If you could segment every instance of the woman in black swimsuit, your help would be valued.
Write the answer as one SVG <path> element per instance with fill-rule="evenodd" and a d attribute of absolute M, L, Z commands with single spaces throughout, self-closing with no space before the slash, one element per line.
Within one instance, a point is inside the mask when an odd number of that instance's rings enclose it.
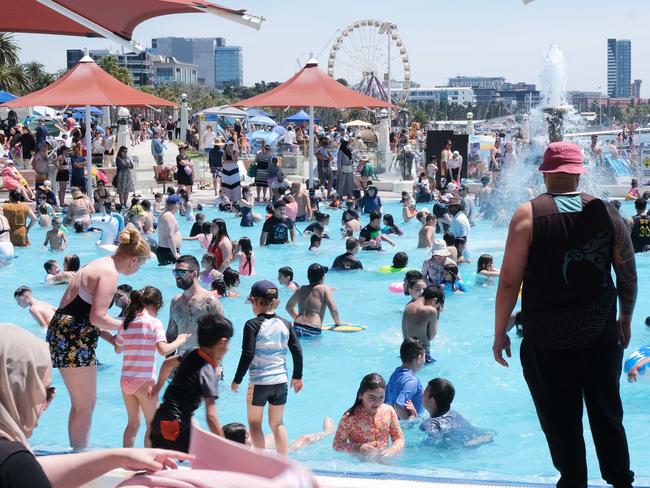
<path fill-rule="evenodd" d="M 59 205 L 64 206 L 65 195 L 70 177 L 68 156 L 69 148 L 65 146 L 62 146 L 57 149 L 57 155 L 54 163 L 57 168 L 56 179 L 58 186 L 58 191 Z"/>
<path fill-rule="evenodd" d="M 136 229 L 130 229 L 121 233 L 119 237 L 120 243 L 114 255 L 92 261 L 78 272 L 69 284 L 49 325 L 46 336 L 49 347 L 53 367 L 59 369 L 71 399 L 71 408 L 68 426 L 69 439 L 73 450 L 83 449 L 88 446 L 91 423 L 96 397 L 96 349 L 101 330 L 119 330 L 121 321 L 109 316 L 108 311 L 117 288 L 119 274 L 130 275 L 136 272 L 149 257 L 151 252 L 149 246 Z"/>

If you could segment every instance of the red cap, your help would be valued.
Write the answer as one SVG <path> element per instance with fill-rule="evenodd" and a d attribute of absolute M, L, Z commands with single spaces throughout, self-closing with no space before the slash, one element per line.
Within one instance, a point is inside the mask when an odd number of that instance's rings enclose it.
<path fill-rule="evenodd" d="M 544 153 L 543 162 L 538 171 L 549 173 L 557 173 L 580 174 L 586 173 L 587 169 L 584 165 L 584 158 L 581 150 L 579 146 L 573 143 L 565 142 L 554 142 L 549 145 Z"/>

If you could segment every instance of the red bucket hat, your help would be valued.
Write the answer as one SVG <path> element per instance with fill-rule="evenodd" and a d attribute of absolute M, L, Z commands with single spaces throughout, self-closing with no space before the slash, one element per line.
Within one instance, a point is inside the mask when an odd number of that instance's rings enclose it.
<path fill-rule="evenodd" d="M 565 142 L 554 142 L 549 145 L 544 153 L 543 164 L 539 167 L 539 171 L 546 173 L 557 173 L 580 174 L 586 173 L 587 169 L 584 165 L 584 158 L 581 150 L 579 146 L 573 143 Z"/>

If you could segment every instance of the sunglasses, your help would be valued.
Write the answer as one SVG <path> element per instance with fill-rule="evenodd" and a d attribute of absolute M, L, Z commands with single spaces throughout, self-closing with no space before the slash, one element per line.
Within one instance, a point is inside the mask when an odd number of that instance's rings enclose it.
<path fill-rule="evenodd" d="M 190 273 L 194 272 L 193 270 L 175 269 L 174 270 L 173 268 L 172 273 L 174 277 L 179 277 L 183 278 L 189 274 Z"/>

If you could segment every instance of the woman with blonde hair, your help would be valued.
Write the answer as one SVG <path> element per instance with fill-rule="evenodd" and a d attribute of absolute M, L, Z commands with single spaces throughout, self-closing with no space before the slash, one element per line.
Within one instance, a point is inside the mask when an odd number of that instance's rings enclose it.
<path fill-rule="evenodd" d="M 134 274 L 150 256 L 150 247 L 137 230 L 128 228 L 120 234 L 118 247 L 114 255 L 94 260 L 77 272 L 70 282 L 50 323 L 46 337 L 49 347 L 53 367 L 59 369 L 71 399 L 71 407 L 68 425 L 69 440 L 73 449 L 83 449 L 88 446 L 90 429 L 96 398 L 96 369 L 97 361 L 95 352 L 101 330 L 119 330 L 123 323 L 107 314 L 117 287 L 120 274 L 128 276 Z"/>

